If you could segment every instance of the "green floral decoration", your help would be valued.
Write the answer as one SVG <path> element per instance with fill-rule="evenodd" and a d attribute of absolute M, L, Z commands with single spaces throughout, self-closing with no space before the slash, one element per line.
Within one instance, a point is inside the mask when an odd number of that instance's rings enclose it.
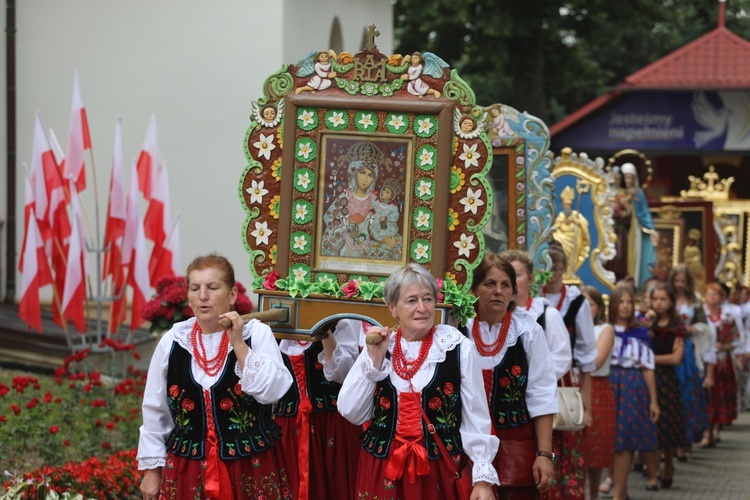
<path fill-rule="evenodd" d="M 306 282 L 312 282 L 312 276 L 310 266 L 304 263 L 297 263 L 290 266 L 288 279 L 290 283 L 297 280 L 302 280 Z"/>
<path fill-rule="evenodd" d="M 453 194 L 461 190 L 465 182 L 465 174 L 454 166 L 451 170 L 449 183 L 450 191 Z"/>
<path fill-rule="evenodd" d="M 551 279 L 553 273 L 551 271 L 547 271 L 535 270 L 533 276 L 533 282 L 530 288 L 530 296 L 535 297 L 541 296 L 539 290 L 545 286 L 547 282 Z"/>
<path fill-rule="evenodd" d="M 394 73 L 395 74 L 402 74 L 406 72 L 409 66 L 408 62 L 399 66 L 395 66 L 388 64 L 386 65 L 386 69 L 390 72 Z M 400 80 L 394 80 L 394 82 L 397 81 L 404 81 L 399 79 Z"/>
<path fill-rule="evenodd" d="M 393 95 L 395 91 L 400 90 L 404 84 L 402 79 L 398 79 L 393 81 L 383 83 L 380 87 L 380 93 L 385 97 L 389 97 Z"/>
<path fill-rule="evenodd" d="M 290 237 L 290 246 L 293 253 L 300 255 L 305 255 L 309 253 L 311 248 L 311 244 L 312 238 L 307 232 L 297 231 L 292 233 Z"/>
<path fill-rule="evenodd" d="M 307 281 L 303 278 L 295 278 L 289 285 L 287 290 L 292 298 L 296 297 L 298 293 L 302 298 L 308 297 L 313 290 L 315 285 L 312 281 Z"/>
<path fill-rule="evenodd" d="M 410 125 L 409 116 L 407 113 L 391 113 L 387 115 L 386 122 L 386 127 L 389 132 L 395 134 L 402 134 L 406 133 L 409 129 L 409 123 Z"/>
<path fill-rule="evenodd" d="M 418 207 L 413 210 L 413 227 L 420 231 L 430 231 L 433 226 L 433 215 L 431 211 L 427 208 L 423 207 Z"/>
<path fill-rule="evenodd" d="M 331 296 L 340 297 L 343 293 L 335 275 L 328 273 L 318 273 L 316 276 L 312 293 L 321 294 Z"/>
<path fill-rule="evenodd" d="M 309 201 L 305 200 L 296 200 L 294 203 L 292 213 L 292 218 L 294 223 L 301 225 L 309 223 L 313 217 L 313 205 Z"/>
<path fill-rule="evenodd" d="M 341 78 L 336 78 L 335 80 L 338 87 L 344 90 L 351 95 L 355 95 L 359 92 L 360 86 L 358 82 L 345 79 Z"/>
<path fill-rule="evenodd" d="M 434 197 L 434 193 L 435 189 L 433 180 L 429 178 L 419 178 L 416 182 L 414 190 L 414 193 L 416 197 L 423 201 L 430 200 Z"/>
<path fill-rule="evenodd" d="M 317 110 L 313 108 L 298 108 L 297 113 L 297 125 L 301 130 L 308 131 L 312 130 L 318 126 L 318 117 Z"/>
<path fill-rule="evenodd" d="M 355 126 L 358 131 L 367 133 L 368 132 L 373 132 L 377 129 L 378 125 L 378 118 L 376 112 L 372 111 L 360 111 L 355 114 Z"/>
<path fill-rule="evenodd" d="M 360 84 L 360 93 L 364 95 L 371 96 L 378 94 L 379 90 L 378 85 L 374 82 L 364 82 Z"/>
<path fill-rule="evenodd" d="M 346 110 L 338 109 L 330 109 L 325 115 L 324 122 L 326 127 L 331 130 L 341 131 L 347 128 L 349 119 Z"/>
<path fill-rule="evenodd" d="M 332 69 L 338 74 L 344 74 L 351 70 L 354 66 L 354 63 L 342 64 L 338 63 L 335 61 L 331 61 L 332 65 Z"/>
<path fill-rule="evenodd" d="M 362 297 L 366 300 L 371 300 L 374 298 L 379 299 L 383 297 L 383 283 L 377 282 L 366 281 L 362 281 L 359 285 L 359 292 Z"/>
<path fill-rule="evenodd" d="M 303 193 L 309 192 L 313 189 L 315 181 L 315 176 L 314 171 L 308 168 L 299 168 L 295 170 L 294 179 L 294 185 L 295 189 Z"/>
<path fill-rule="evenodd" d="M 429 171 L 435 168 L 437 161 L 437 150 L 432 144 L 425 144 L 418 148 L 416 154 L 416 164 L 421 170 Z"/>
<path fill-rule="evenodd" d="M 474 295 L 464 293 L 451 279 L 444 279 L 441 291 L 444 296 L 443 302 L 452 305 L 451 315 L 459 321 L 462 326 L 466 326 L 469 319 L 475 316 L 475 312 L 474 305 L 477 299 Z"/>
<path fill-rule="evenodd" d="M 304 137 L 297 140 L 295 147 L 295 156 L 299 162 L 307 163 L 310 162 L 316 158 L 316 149 L 317 147 L 315 141 L 308 137 Z"/>
<path fill-rule="evenodd" d="M 410 249 L 410 254 L 413 260 L 418 263 L 422 264 L 431 261 L 431 253 L 432 249 L 431 245 L 429 241 L 425 239 L 417 239 L 412 242 Z"/>
<path fill-rule="evenodd" d="M 428 138 L 432 136 L 437 132 L 438 126 L 436 117 L 431 115 L 420 115 L 415 118 L 413 125 L 413 128 L 416 135 L 423 138 Z"/>

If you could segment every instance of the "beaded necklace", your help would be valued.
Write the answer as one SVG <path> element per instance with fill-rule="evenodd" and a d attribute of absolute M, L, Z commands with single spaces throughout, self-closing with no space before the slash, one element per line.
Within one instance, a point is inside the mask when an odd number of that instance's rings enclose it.
<path fill-rule="evenodd" d="M 557 304 L 555 308 L 559 311 L 560 311 L 564 301 L 566 294 L 567 287 L 563 283 L 561 290 L 561 295 Z M 545 288 L 545 293 L 547 293 L 546 289 Z"/>
<path fill-rule="evenodd" d="M 191 335 L 191 342 L 193 355 L 199 367 L 209 376 L 216 376 L 222 368 L 225 362 L 228 353 L 229 339 L 225 331 L 221 333 L 222 337 L 217 354 L 214 358 L 208 359 L 205 346 L 203 342 L 203 338 L 202 331 L 197 321 L 195 322 Z"/>
<path fill-rule="evenodd" d="M 392 362 L 393 368 L 397 375 L 403 379 L 411 381 L 412 378 L 420 368 L 426 359 L 432 344 L 436 328 L 433 326 L 428 334 L 422 341 L 419 353 L 416 359 L 412 361 L 408 361 L 401 347 L 402 332 L 400 327 L 397 331 L 393 351 Z"/>
<path fill-rule="evenodd" d="M 531 306 L 532 306 L 533 301 L 531 296 L 530 294 L 526 302 L 525 310 L 528 311 L 529 311 Z"/>
<path fill-rule="evenodd" d="M 480 328 L 480 320 L 478 314 L 474 319 L 474 323 L 472 329 L 472 336 L 479 354 L 485 357 L 491 357 L 500 352 L 505 343 L 510 326 L 513 313 L 507 310 L 503 318 L 497 340 L 493 343 L 485 343 L 482 338 Z"/>

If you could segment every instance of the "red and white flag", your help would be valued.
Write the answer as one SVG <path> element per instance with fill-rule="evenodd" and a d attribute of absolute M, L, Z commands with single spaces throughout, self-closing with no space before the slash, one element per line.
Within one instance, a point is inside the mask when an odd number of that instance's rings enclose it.
<path fill-rule="evenodd" d="M 117 119 L 110 186 L 108 209 L 104 241 L 104 247 L 109 249 L 104 255 L 102 280 L 111 275 L 116 281 L 116 274 L 121 273 L 122 265 L 121 245 L 125 227 L 126 205 L 122 159 L 122 148 L 121 119 Z"/>
<path fill-rule="evenodd" d="M 154 242 L 148 268 L 150 272 L 151 279 L 151 283 L 154 287 L 158 278 L 155 273 L 157 269 L 160 256 L 164 251 L 165 243 L 170 232 L 170 221 L 171 219 L 170 208 L 167 169 L 164 164 L 159 173 L 158 179 L 152 194 L 144 220 L 144 229 L 146 238 Z"/>
<path fill-rule="evenodd" d="M 64 173 L 64 177 L 73 179 L 76 185 L 76 189 L 80 192 L 84 190 L 86 186 L 85 165 L 84 151 L 91 148 L 91 142 L 87 118 L 79 83 L 78 73 L 75 69 L 73 95 L 69 126 L 69 131 L 67 151 L 67 158 L 65 162 Z"/>
<path fill-rule="evenodd" d="M 36 220 L 33 207 L 27 222 L 24 240 L 26 244 L 22 258 L 24 262 L 24 270 L 22 274 L 21 291 L 18 316 L 31 327 L 41 333 L 41 310 L 39 298 L 39 288 L 52 282 L 52 278 L 44 249 L 44 244 Z"/>
<path fill-rule="evenodd" d="M 25 254 L 28 236 L 28 229 L 32 216 L 34 219 L 34 225 L 38 228 L 35 214 L 34 216 L 35 206 L 34 185 L 32 176 L 27 172 L 25 172 L 25 194 L 24 217 L 24 239 L 22 245 L 21 254 L 18 267 L 19 272 L 23 273 L 24 267 Z M 44 243 L 42 239 L 40 243 L 42 247 Z M 40 233 L 40 239 L 42 238 Z"/>
<path fill-rule="evenodd" d="M 121 272 L 113 281 L 113 294 L 121 298 L 112 303 L 110 315 L 109 332 L 115 334 L 124 321 L 127 308 L 127 287 L 129 280 L 127 275 L 129 271 L 136 240 L 140 218 L 138 211 L 138 177 L 135 163 L 132 164 L 129 187 L 127 195 L 126 212 L 121 251 L 122 253 Z"/>
<path fill-rule="evenodd" d="M 158 174 L 161 167 L 161 160 L 158 143 L 156 119 L 155 115 L 152 115 L 137 163 L 138 179 L 139 188 L 146 200 L 150 200 L 157 181 Z"/>
<path fill-rule="evenodd" d="M 136 238 L 132 258 L 130 263 L 129 278 L 129 283 L 133 290 L 131 309 L 131 314 L 130 331 L 133 331 L 142 325 L 144 321 L 142 317 L 141 312 L 150 294 L 149 278 L 148 273 L 148 263 L 146 251 L 146 245 L 143 224 L 138 224 Z"/>
<path fill-rule="evenodd" d="M 86 328 L 85 310 L 86 290 L 86 278 L 88 274 L 88 261 L 86 244 L 82 226 L 80 206 L 74 184 L 71 178 L 70 183 L 71 198 L 73 209 L 73 222 L 69 248 L 67 258 L 64 289 L 61 309 L 65 317 L 71 320 L 79 332 L 85 332 Z"/>
<path fill-rule="evenodd" d="M 171 230 L 161 250 L 158 254 L 152 252 L 152 258 L 149 263 L 149 273 L 152 285 L 156 288 L 156 284 L 161 277 L 169 275 L 177 275 L 181 268 L 180 235 L 179 223 L 180 219 L 179 212 L 175 217 Z M 157 248 L 153 247 L 156 253 Z"/>

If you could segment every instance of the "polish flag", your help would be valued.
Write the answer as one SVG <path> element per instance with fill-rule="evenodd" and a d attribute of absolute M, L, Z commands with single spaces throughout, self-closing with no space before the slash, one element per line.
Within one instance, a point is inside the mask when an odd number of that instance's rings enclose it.
<path fill-rule="evenodd" d="M 24 264 L 25 254 L 28 236 L 29 226 L 32 216 L 34 219 L 34 223 L 38 230 L 38 225 L 36 222 L 36 217 L 34 213 L 35 209 L 34 184 L 32 176 L 26 170 L 25 183 L 25 194 L 24 217 L 24 239 L 22 244 L 21 255 L 18 267 L 19 272 L 23 273 L 24 269 Z M 39 237 L 43 248 L 43 243 L 44 243 L 40 233 Z M 26 169 L 24 163 L 24 171 Z"/>
<path fill-rule="evenodd" d="M 149 263 L 149 273 L 153 287 L 162 276 L 173 275 L 177 275 L 179 270 L 181 270 L 180 233 L 179 225 L 180 219 L 179 212 L 176 216 L 169 235 L 165 241 L 164 245 L 156 257 L 152 253 L 152 258 Z M 154 251 L 158 250 L 155 246 Z"/>
<path fill-rule="evenodd" d="M 139 223 L 137 227 L 137 233 L 131 261 L 128 280 L 133 290 L 133 294 L 131 308 L 131 314 L 130 331 L 132 332 L 144 323 L 141 312 L 146 303 L 147 299 L 150 295 L 150 291 L 148 271 L 148 263 L 146 251 L 146 244 L 143 224 Z"/>
<path fill-rule="evenodd" d="M 39 288 L 52 282 L 52 278 L 44 249 L 44 244 L 36 220 L 33 207 L 27 222 L 24 240 L 26 244 L 22 258 L 25 268 L 22 274 L 21 293 L 18 316 L 29 325 L 29 329 L 33 328 L 41 333 L 41 310 L 39 298 Z"/>
<path fill-rule="evenodd" d="M 122 267 L 121 240 L 124 234 L 125 226 L 126 206 L 122 160 L 122 148 L 121 119 L 118 119 L 116 129 L 109 198 L 107 218 L 104 240 L 104 246 L 110 248 L 104 255 L 102 280 L 105 280 L 110 275 L 116 280 L 116 274 L 121 272 Z"/>
<path fill-rule="evenodd" d="M 170 210 L 167 169 L 164 164 L 159 172 L 158 179 L 152 194 L 144 220 L 144 226 L 145 236 L 155 243 L 150 258 L 148 269 L 155 272 L 161 254 L 164 250 L 166 239 L 170 232 L 169 222 L 171 217 Z M 156 274 L 150 273 L 152 285 L 156 286 Z"/>
<path fill-rule="evenodd" d="M 63 316 L 70 319 L 78 331 L 82 333 L 86 331 L 86 323 L 84 305 L 86 298 L 86 286 L 85 282 L 88 275 L 87 250 L 82 224 L 80 208 L 74 182 L 71 178 L 70 183 L 71 199 L 73 207 L 73 223 L 67 259 L 62 305 Z"/>
<path fill-rule="evenodd" d="M 152 115 L 137 163 L 138 179 L 139 190 L 142 192 L 145 199 L 150 200 L 155 186 L 157 182 L 158 174 L 161 167 L 161 160 L 158 143 L 156 119 L 155 115 Z M 149 233 L 146 233 L 147 238 Z"/>
<path fill-rule="evenodd" d="M 120 326 L 124 322 L 127 305 L 127 285 L 130 280 L 127 275 L 130 265 L 137 235 L 140 217 L 138 211 L 138 177 L 135 163 L 132 164 L 129 188 L 127 197 L 125 221 L 121 251 L 122 261 L 120 266 L 122 270 L 113 280 L 113 291 L 115 296 L 120 296 L 119 300 L 112 303 L 110 314 L 109 332 L 113 334 L 117 332 Z"/>
<path fill-rule="evenodd" d="M 64 177 L 73 179 L 76 185 L 76 189 L 80 192 L 84 190 L 86 186 L 85 165 L 84 151 L 91 148 L 91 142 L 87 118 L 79 83 L 78 73 L 75 69 L 73 95 L 70 119 L 69 124 L 69 132 L 67 152 L 67 157 L 64 169 Z"/>

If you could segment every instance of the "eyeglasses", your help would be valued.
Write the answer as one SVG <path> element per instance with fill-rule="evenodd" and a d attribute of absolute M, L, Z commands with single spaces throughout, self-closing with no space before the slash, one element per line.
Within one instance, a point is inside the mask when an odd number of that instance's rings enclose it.
<path fill-rule="evenodd" d="M 559 265 L 557 266 L 553 266 L 551 269 L 552 272 L 555 273 L 564 271 L 564 266 Z"/>

